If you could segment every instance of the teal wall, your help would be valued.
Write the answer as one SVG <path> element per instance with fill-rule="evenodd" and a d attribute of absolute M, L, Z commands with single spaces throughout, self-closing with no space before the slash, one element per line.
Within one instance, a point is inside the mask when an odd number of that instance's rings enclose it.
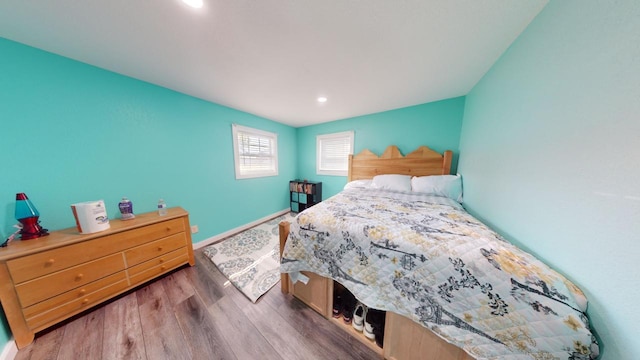
<path fill-rule="evenodd" d="M 517 40 L 467 96 L 460 145 L 459 171 L 465 179 L 465 206 L 514 242 L 542 258 L 575 282 L 584 290 L 590 301 L 588 313 L 603 344 L 603 360 L 640 359 L 640 346 L 637 337 L 640 332 L 639 281 L 640 263 L 640 3 L 636 0 L 606 1 L 562 0 L 550 2 Z"/>
<path fill-rule="evenodd" d="M 437 151 L 454 150 L 454 168 L 464 176 L 465 207 L 515 243 L 546 261 L 581 286 L 590 300 L 589 315 L 603 343 L 603 359 L 638 359 L 640 352 L 635 336 L 640 330 L 639 289 L 637 283 L 640 223 L 640 120 L 640 72 L 637 67 L 640 60 L 640 3 L 633 0 L 611 2 L 566 0 L 551 2 L 467 96 L 390 111 L 296 129 L 14 43 L 0 38 L 0 152 L 3 161 L 0 182 L 0 236 L 5 237 L 12 231 L 15 192 L 26 192 L 41 212 L 44 227 L 56 229 L 74 225 L 68 205 L 78 201 L 105 199 L 113 218 L 121 195 L 132 198 L 136 212 L 152 211 L 161 195 L 171 205 L 181 205 L 191 213 L 191 222 L 201 228 L 193 240 L 197 242 L 288 207 L 286 181 L 296 177 L 324 181 L 324 199 L 340 191 L 347 178 L 315 174 L 315 135 L 354 129 L 356 153 L 366 148 L 380 154 L 388 144 L 398 144 L 404 154 L 425 143 Z M 270 178 L 234 180 L 231 131 L 232 122 L 279 133 L 280 176 Z M 11 334 L 0 326 L 0 344 L 7 342 Z"/>
<path fill-rule="evenodd" d="M 16 221 L 14 217 L 15 193 L 25 192 L 40 212 L 42 225 L 50 230 L 75 226 L 69 205 L 76 202 L 104 199 L 111 219 L 118 214 L 117 205 L 122 196 L 127 196 L 133 201 L 135 213 L 153 211 L 162 196 L 170 206 L 181 206 L 190 212 L 191 225 L 199 225 L 199 233 L 193 235 L 193 241 L 197 242 L 288 208 L 288 180 L 296 176 L 296 129 L 110 72 L 0 38 L 0 152 L 2 172 L 0 178 L 0 236 L 4 239 L 10 234 Z M 231 123 L 240 124 L 278 133 L 279 175 L 275 177 L 235 180 Z M 0 344 L 4 344 L 9 337 L 10 331 L 0 329 Z"/>
<path fill-rule="evenodd" d="M 414 150 L 421 145 L 426 145 L 439 153 L 449 149 L 454 152 L 453 167 L 453 173 L 455 173 L 459 151 L 458 147 L 465 102 L 464 96 L 451 99 L 394 110 L 342 120 L 299 128 L 297 134 L 298 152 L 297 165 L 299 178 L 323 182 L 323 198 L 327 198 L 342 190 L 346 182 L 346 176 L 316 175 L 316 136 L 324 134 L 354 130 L 354 146 L 355 154 L 367 148 L 380 156 L 388 145 L 396 144 L 404 155 Z"/>

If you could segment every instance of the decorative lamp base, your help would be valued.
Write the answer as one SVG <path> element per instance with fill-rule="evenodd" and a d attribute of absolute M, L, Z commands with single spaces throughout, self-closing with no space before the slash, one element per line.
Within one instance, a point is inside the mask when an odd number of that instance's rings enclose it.
<path fill-rule="evenodd" d="M 36 217 L 31 217 L 22 219 L 18 219 L 22 225 L 22 228 L 20 232 L 20 236 L 21 240 L 35 239 L 36 238 L 49 235 L 48 230 L 41 227 L 38 222 L 39 217 L 35 216 Z"/>

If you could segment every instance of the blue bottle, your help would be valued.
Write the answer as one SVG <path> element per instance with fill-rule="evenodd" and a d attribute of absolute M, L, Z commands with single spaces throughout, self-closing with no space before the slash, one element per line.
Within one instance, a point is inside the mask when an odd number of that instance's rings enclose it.
<path fill-rule="evenodd" d="M 119 209 L 121 214 L 122 220 L 129 220 L 135 218 L 135 216 L 133 213 L 133 206 L 131 201 L 125 197 L 123 197 L 119 204 Z"/>

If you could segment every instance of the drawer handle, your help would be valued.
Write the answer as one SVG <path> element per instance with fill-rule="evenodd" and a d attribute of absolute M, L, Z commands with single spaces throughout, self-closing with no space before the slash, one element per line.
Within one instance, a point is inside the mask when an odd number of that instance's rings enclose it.
<path fill-rule="evenodd" d="M 163 247 L 159 246 L 158 249 L 158 251 L 162 251 L 163 249 Z"/>
<path fill-rule="evenodd" d="M 85 294 L 86 293 L 86 289 L 82 289 L 79 291 L 79 295 L 81 296 Z"/>
<path fill-rule="evenodd" d="M 172 231 L 171 230 L 171 227 L 168 227 L 167 225 L 166 230 L 168 232 Z"/>
<path fill-rule="evenodd" d="M 83 305 L 87 304 L 89 301 L 88 297 L 87 299 L 86 297 L 82 302 Z"/>
<path fill-rule="evenodd" d="M 159 263 L 164 263 L 165 259 L 164 261 L 164 258 L 160 258 L 159 261 Z"/>
<path fill-rule="evenodd" d="M 76 274 L 75 280 L 78 281 L 82 280 L 84 276 L 85 275 L 81 273 L 77 275 Z"/>
<path fill-rule="evenodd" d="M 163 271 L 166 269 L 166 265 L 165 267 L 164 265 L 160 267 L 160 270 Z"/>
<path fill-rule="evenodd" d="M 52 259 L 47 260 L 45 264 L 45 266 L 50 266 L 54 264 L 55 260 L 56 259 L 50 258 Z"/>

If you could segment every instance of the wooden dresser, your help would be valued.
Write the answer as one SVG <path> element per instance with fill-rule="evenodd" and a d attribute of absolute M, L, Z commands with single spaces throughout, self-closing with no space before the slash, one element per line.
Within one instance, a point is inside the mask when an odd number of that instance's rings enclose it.
<path fill-rule="evenodd" d="M 75 227 L 53 232 L 48 236 L 30 240 L 11 242 L 8 247 L 0 249 L 0 300 L 18 348 L 23 348 L 33 341 L 35 333 L 94 306 L 185 264 L 195 265 L 188 214 L 183 208 L 168 208 L 168 214 L 160 217 L 156 212 L 137 214 L 135 219 L 124 221 L 118 219 L 110 221 L 110 229 L 92 234 L 80 234 Z"/>

